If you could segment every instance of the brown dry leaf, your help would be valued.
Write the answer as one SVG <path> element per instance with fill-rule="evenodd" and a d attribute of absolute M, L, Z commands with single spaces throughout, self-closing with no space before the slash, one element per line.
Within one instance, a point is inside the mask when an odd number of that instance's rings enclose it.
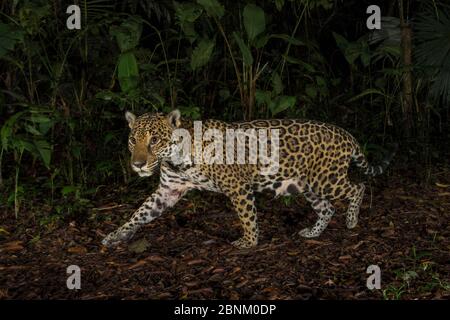
<path fill-rule="evenodd" d="M 341 256 L 337 259 L 342 260 L 347 260 L 352 259 L 352 256 L 348 255 L 343 255 L 345 256 Z"/>
<path fill-rule="evenodd" d="M 142 259 L 144 260 L 140 260 L 134 264 L 128 267 L 128 270 L 131 270 L 139 267 L 145 264 L 146 264 L 146 259 Z"/>
<path fill-rule="evenodd" d="M 239 293 L 235 291 L 232 291 L 229 298 L 231 300 L 239 300 L 240 298 Z"/>
<path fill-rule="evenodd" d="M 2 245 L 0 248 L 0 252 L 13 252 L 20 251 L 24 248 L 22 244 L 24 243 L 21 241 L 12 241 Z"/>
<path fill-rule="evenodd" d="M 303 241 L 307 244 L 318 245 L 328 245 L 331 243 L 329 242 L 319 241 L 317 240 L 310 239 Z"/>
<path fill-rule="evenodd" d="M 249 281 L 250 280 L 245 280 L 240 283 L 236 285 L 237 290 L 238 289 L 246 285 Z"/>
<path fill-rule="evenodd" d="M 162 257 L 157 255 L 153 255 L 148 257 L 144 260 L 147 260 L 153 262 L 161 262 L 166 260 Z"/>
<path fill-rule="evenodd" d="M 31 266 L 18 265 L 15 265 L 11 266 L 0 266 L 0 271 L 5 270 L 18 270 L 31 268 Z"/>
<path fill-rule="evenodd" d="M 389 237 L 394 235 L 395 233 L 395 229 L 391 228 L 389 228 L 384 232 L 383 231 L 382 236 L 385 237 Z"/>
<path fill-rule="evenodd" d="M 87 253 L 87 249 L 85 247 L 81 246 L 75 246 L 68 248 L 68 252 L 70 253 L 79 254 L 85 254 Z"/>
<path fill-rule="evenodd" d="M 213 274 L 217 273 L 221 273 L 225 272 L 225 269 L 221 268 L 217 268 L 212 271 Z"/>
<path fill-rule="evenodd" d="M 172 296 L 170 293 L 166 292 L 164 293 L 162 293 L 157 296 L 158 299 L 162 299 L 171 298 Z"/>
<path fill-rule="evenodd" d="M 358 249 L 365 241 L 362 241 L 358 242 L 355 246 L 354 244 L 351 248 L 354 250 Z"/>
<path fill-rule="evenodd" d="M 8 296 L 8 289 L 6 288 L 4 289 L 0 288 L 0 299 L 6 299 Z"/>
<path fill-rule="evenodd" d="M 189 281 L 191 282 L 186 282 L 185 285 L 189 288 L 198 286 L 199 282 L 197 281 Z"/>
<path fill-rule="evenodd" d="M 194 259 L 196 260 L 192 260 L 188 262 L 187 261 L 187 265 L 195 265 L 200 264 L 205 262 L 204 260 L 200 259 Z"/>
<path fill-rule="evenodd" d="M 324 285 L 333 286 L 335 285 L 334 281 L 330 279 L 328 279 L 324 284 Z"/>
<path fill-rule="evenodd" d="M 189 294 L 195 294 L 199 293 L 204 294 L 213 294 L 214 292 L 212 288 L 202 288 L 200 289 L 189 291 Z"/>

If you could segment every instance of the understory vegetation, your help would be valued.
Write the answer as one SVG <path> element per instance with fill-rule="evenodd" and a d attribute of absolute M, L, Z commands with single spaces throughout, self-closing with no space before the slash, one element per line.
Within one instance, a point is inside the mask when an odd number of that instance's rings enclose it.
<path fill-rule="evenodd" d="M 389 1 L 355 0 L 276 0 L 254 1 L 196 0 L 187 1 L 119 0 L 19 0 L 0 2 L 0 211 L 17 222 L 33 220 L 34 224 L 51 229 L 61 221 L 106 219 L 98 214 L 98 197 L 116 193 L 123 203 L 135 202 L 132 189 L 144 188 L 151 189 L 157 178 L 141 180 L 131 171 L 127 146 L 128 129 L 124 116 L 126 109 L 138 114 L 146 112 L 168 112 L 178 107 L 183 117 L 196 120 L 210 118 L 232 121 L 277 118 L 307 118 L 333 123 L 346 129 L 358 139 L 367 155 L 374 163 L 388 153 L 389 143 L 398 143 L 401 148 L 392 166 L 411 172 L 410 179 L 421 186 L 436 186 L 446 192 L 450 149 L 450 4 L 443 0 L 407 0 Z M 421 274 L 432 274 L 433 267 L 414 262 L 414 268 L 399 270 L 395 286 L 384 289 L 384 298 L 400 298 L 411 282 Z M 369 30 L 366 25 L 368 5 L 380 5 L 382 15 L 381 30 Z M 66 7 L 75 3 L 81 8 L 81 29 L 68 30 Z M 448 289 L 448 284 L 430 276 L 435 287 Z M 0 220 L 0 236 L 6 239 L 12 231 L 4 229 Z M 294 205 L 287 197 L 282 203 L 287 206 Z"/>

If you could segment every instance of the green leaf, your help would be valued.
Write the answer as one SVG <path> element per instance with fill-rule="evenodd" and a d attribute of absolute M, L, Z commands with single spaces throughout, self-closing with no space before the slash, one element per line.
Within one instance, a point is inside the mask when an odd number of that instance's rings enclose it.
<path fill-rule="evenodd" d="M 273 89 L 276 95 L 277 95 L 281 94 L 284 88 L 280 75 L 276 72 L 272 75 L 272 83 Z"/>
<path fill-rule="evenodd" d="M 297 64 L 303 66 L 307 71 L 312 73 L 316 71 L 313 65 L 307 63 L 299 59 L 284 55 L 282 55 L 286 62 L 293 64 Z"/>
<path fill-rule="evenodd" d="M 215 41 L 214 41 L 207 39 L 202 39 L 197 46 L 193 51 L 191 56 L 191 60 L 190 64 L 192 69 L 195 70 L 207 64 L 209 61 L 215 46 Z"/>
<path fill-rule="evenodd" d="M 320 76 L 317 76 L 315 77 L 317 85 L 320 87 L 326 87 L 326 82 L 324 78 Z"/>
<path fill-rule="evenodd" d="M 283 0 L 275 0 L 275 4 L 278 11 L 281 11 L 284 5 L 285 1 Z"/>
<path fill-rule="evenodd" d="M 253 4 L 249 4 L 245 6 L 243 12 L 243 16 L 244 26 L 247 33 L 248 39 L 253 42 L 255 38 L 265 30 L 265 17 L 263 9 Z"/>
<path fill-rule="evenodd" d="M 69 186 L 64 186 L 61 190 L 61 194 L 65 197 L 70 194 L 72 193 L 76 193 L 79 189 L 77 186 L 73 186 L 71 185 Z"/>
<path fill-rule="evenodd" d="M 296 97 L 294 96 L 277 96 L 269 105 L 269 110 L 271 111 L 272 115 L 273 116 L 286 110 L 293 107 L 295 105 L 296 101 Z"/>
<path fill-rule="evenodd" d="M 34 144 L 39 153 L 44 164 L 47 168 L 49 168 L 51 159 L 52 149 L 51 145 L 46 141 L 44 140 L 33 140 Z"/>
<path fill-rule="evenodd" d="M 131 51 L 126 53 L 122 53 L 119 58 L 118 71 L 118 77 L 121 88 L 123 92 L 128 93 L 134 89 L 137 88 L 139 79 L 139 74 L 137 62 L 135 56 Z"/>
<path fill-rule="evenodd" d="M 374 94 L 385 96 L 386 96 L 386 94 L 379 90 L 371 88 L 372 89 L 367 89 L 362 92 L 359 94 L 353 97 L 346 101 L 348 103 L 355 101 L 367 95 Z"/>
<path fill-rule="evenodd" d="M 201 5 L 207 13 L 210 16 L 215 17 L 220 19 L 224 14 L 224 6 L 220 4 L 217 0 L 197 0 L 197 3 Z"/>
<path fill-rule="evenodd" d="M 193 3 L 182 3 L 174 2 L 176 19 L 178 24 L 181 28 L 184 33 L 191 43 L 194 42 L 197 37 L 197 34 L 195 30 L 194 23 L 201 15 L 203 11 L 202 7 L 197 4 Z"/>
<path fill-rule="evenodd" d="M 134 48 L 139 44 L 139 40 L 141 36 L 142 30 L 142 21 L 137 17 L 131 17 L 119 26 L 112 26 L 110 29 L 110 34 L 116 38 L 119 47 L 122 53 L 130 50 Z"/>
<path fill-rule="evenodd" d="M 203 11 L 202 7 L 194 3 L 182 3 L 174 2 L 175 9 L 175 13 L 178 23 L 183 24 L 181 23 L 188 22 L 195 22 L 201 15 Z"/>
<path fill-rule="evenodd" d="M 348 41 L 342 36 L 338 34 L 333 32 L 333 35 L 335 39 L 337 44 L 347 61 L 350 65 L 354 65 L 355 60 L 360 56 L 361 52 L 361 44 L 357 42 L 355 43 L 351 43 Z"/>
<path fill-rule="evenodd" d="M 12 51 L 17 43 L 22 42 L 23 40 L 24 35 L 24 31 L 19 30 L 14 27 L 7 24 L 0 23 L 0 58 L 6 55 L 8 51 Z"/>
<path fill-rule="evenodd" d="M 268 37 L 271 39 L 280 39 L 292 45 L 299 46 L 306 46 L 306 43 L 291 36 L 286 34 L 272 34 Z"/>
<path fill-rule="evenodd" d="M 234 32 L 233 31 L 233 35 L 240 49 L 243 59 L 245 65 L 252 65 L 253 63 L 253 58 L 249 48 L 244 42 L 238 33 Z"/>
<path fill-rule="evenodd" d="M 257 89 L 255 95 L 256 102 L 258 106 L 265 104 L 265 105 L 269 105 L 271 101 L 271 92 L 269 91 L 261 90 Z"/>
<path fill-rule="evenodd" d="M 104 91 L 99 91 L 95 96 L 95 98 L 100 99 L 107 101 L 114 100 L 112 99 L 117 99 L 117 94 L 108 90 L 102 90 Z"/>
<path fill-rule="evenodd" d="M 30 120 L 35 123 L 47 123 L 52 121 L 49 117 L 37 114 L 33 114 L 30 116 Z"/>
<path fill-rule="evenodd" d="M 28 132 L 34 135 L 41 136 L 42 136 L 41 132 L 35 128 L 36 127 L 30 125 L 26 125 L 25 127 L 27 132 Z"/>
<path fill-rule="evenodd" d="M 18 13 L 19 19 L 19 23 L 24 30 L 28 33 L 32 35 L 42 32 L 42 25 L 47 23 L 46 18 L 49 18 L 52 12 L 50 3 L 45 4 L 41 2 L 37 1 L 24 1 L 23 5 L 21 5 Z"/>
<path fill-rule="evenodd" d="M 262 34 L 255 39 L 253 43 L 253 46 L 258 49 L 264 47 L 266 45 L 270 38 L 269 35 L 265 34 Z"/>
<path fill-rule="evenodd" d="M 313 99 L 315 98 L 317 94 L 317 90 L 316 88 L 312 86 L 309 86 L 305 88 L 305 92 L 309 97 Z"/>
<path fill-rule="evenodd" d="M 335 39 L 336 43 L 342 52 L 345 52 L 346 48 L 348 47 L 349 43 L 344 37 L 334 32 L 332 32 L 333 35 Z"/>
<path fill-rule="evenodd" d="M 15 124 L 19 117 L 21 117 L 25 112 L 24 110 L 13 115 L 7 120 L 6 121 L 1 128 L 0 132 L 0 136 L 3 149 L 7 149 L 8 145 L 8 141 L 11 137 L 13 132 L 13 128 Z"/>

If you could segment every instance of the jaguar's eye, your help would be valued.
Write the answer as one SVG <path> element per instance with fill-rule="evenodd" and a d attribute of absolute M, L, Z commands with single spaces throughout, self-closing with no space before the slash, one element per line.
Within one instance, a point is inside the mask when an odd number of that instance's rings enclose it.
<path fill-rule="evenodd" d="M 136 144 L 136 139 L 134 137 L 130 137 L 129 140 L 130 143 L 134 145 Z"/>
<path fill-rule="evenodd" d="M 154 145 L 155 144 L 159 141 L 158 137 L 154 136 L 150 139 L 150 144 Z"/>

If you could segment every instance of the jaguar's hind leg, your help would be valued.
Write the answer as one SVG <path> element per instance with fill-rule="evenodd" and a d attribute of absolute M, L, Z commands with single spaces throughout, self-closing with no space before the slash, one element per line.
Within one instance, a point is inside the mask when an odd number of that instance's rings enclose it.
<path fill-rule="evenodd" d="M 308 202 L 310 202 L 312 207 L 319 217 L 312 228 L 306 228 L 300 231 L 299 234 L 304 237 L 308 238 L 317 237 L 325 230 L 328 224 L 335 212 L 335 209 L 329 201 L 320 197 L 312 191 L 308 191 L 303 194 Z"/>
<path fill-rule="evenodd" d="M 348 182 L 349 186 L 349 191 L 345 197 L 350 201 L 349 207 L 346 213 L 346 224 L 349 229 L 353 228 L 357 225 L 360 208 L 364 195 L 365 188 L 364 184 L 353 184 L 350 182 Z"/>

